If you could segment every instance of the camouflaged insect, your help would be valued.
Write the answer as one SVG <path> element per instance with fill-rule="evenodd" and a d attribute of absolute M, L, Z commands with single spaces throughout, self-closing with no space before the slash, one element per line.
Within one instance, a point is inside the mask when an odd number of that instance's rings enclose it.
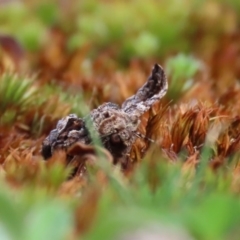
<path fill-rule="evenodd" d="M 50 158 L 55 150 L 60 149 L 66 149 L 78 141 L 84 144 L 91 144 L 92 140 L 89 132 L 86 126 L 86 119 L 90 117 L 92 121 L 94 129 L 100 138 L 104 147 L 110 151 L 114 159 L 114 163 L 117 163 L 123 159 L 126 159 L 129 154 L 132 147 L 137 138 L 141 136 L 138 132 L 138 128 L 140 123 L 140 116 L 152 107 L 151 106 L 162 98 L 166 94 L 168 87 L 166 76 L 161 66 L 157 64 L 155 64 L 149 77 L 146 83 L 138 90 L 136 94 L 126 100 L 121 107 L 111 102 L 105 103 L 90 112 L 90 115 L 84 118 L 78 118 L 74 113 L 58 121 L 56 128 L 50 132 L 49 136 L 44 140 L 42 148 L 42 154 L 45 159 Z"/>

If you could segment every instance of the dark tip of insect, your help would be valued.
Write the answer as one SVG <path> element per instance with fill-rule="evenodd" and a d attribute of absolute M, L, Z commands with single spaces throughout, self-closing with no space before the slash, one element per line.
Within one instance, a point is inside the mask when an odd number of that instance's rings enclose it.
<path fill-rule="evenodd" d="M 162 69 L 160 65 L 156 63 L 155 62 L 153 69 L 154 72 L 156 72 Z"/>
<path fill-rule="evenodd" d="M 153 68 L 152 73 L 156 73 L 162 70 L 161 66 L 158 64 L 156 62 Z"/>
<path fill-rule="evenodd" d="M 45 146 L 43 146 L 41 152 L 41 153 L 44 158 L 44 160 L 45 160 L 49 159 L 52 155 L 51 150 L 51 146 L 47 145 Z"/>

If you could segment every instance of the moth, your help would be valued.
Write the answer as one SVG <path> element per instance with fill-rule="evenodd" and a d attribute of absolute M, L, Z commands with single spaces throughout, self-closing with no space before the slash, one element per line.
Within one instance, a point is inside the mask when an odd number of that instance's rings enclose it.
<path fill-rule="evenodd" d="M 92 144 L 92 137 L 86 123 L 90 119 L 92 123 L 94 132 L 96 133 L 105 148 L 112 154 L 115 164 L 120 162 L 127 158 L 136 139 L 141 136 L 138 130 L 140 123 L 140 117 L 165 95 L 168 89 L 168 84 L 166 76 L 163 69 L 160 65 L 155 64 L 150 75 L 144 85 L 132 96 L 123 102 L 121 106 L 114 103 L 108 102 L 101 105 L 97 108 L 92 110 L 89 115 L 83 118 L 79 118 L 76 114 L 71 114 L 59 120 L 56 126 L 44 140 L 42 146 L 42 154 L 45 160 L 46 159 L 50 158 L 54 152 L 59 149 L 63 149 L 66 150 L 76 142 L 80 142 L 83 144 Z"/>

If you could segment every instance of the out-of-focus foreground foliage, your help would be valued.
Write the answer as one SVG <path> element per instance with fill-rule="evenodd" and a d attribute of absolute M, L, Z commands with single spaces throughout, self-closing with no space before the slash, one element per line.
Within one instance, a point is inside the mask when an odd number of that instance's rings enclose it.
<path fill-rule="evenodd" d="M 240 147 L 240 108 L 238 102 L 240 98 L 239 80 L 240 76 L 240 4 L 238 0 L 128 1 L 98 1 L 94 0 L 64 1 L 5 0 L 0 2 L 0 180 L 1 184 L 0 201 L 0 239 L 118 239 L 239 239 L 240 209 L 239 193 L 240 189 L 239 153 Z M 107 101 L 119 103 L 131 95 L 142 85 L 155 61 L 163 65 L 169 80 L 168 95 L 142 119 L 141 132 L 155 142 L 137 141 L 132 152 L 133 166 L 124 172 L 105 161 L 109 153 L 99 157 L 93 151 L 80 153 L 87 161 L 87 175 L 70 178 L 73 166 L 66 165 L 64 152 L 58 152 L 46 163 L 40 154 L 41 144 L 44 138 L 55 125 L 58 119 L 72 112 L 84 117 L 89 110 Z"/>

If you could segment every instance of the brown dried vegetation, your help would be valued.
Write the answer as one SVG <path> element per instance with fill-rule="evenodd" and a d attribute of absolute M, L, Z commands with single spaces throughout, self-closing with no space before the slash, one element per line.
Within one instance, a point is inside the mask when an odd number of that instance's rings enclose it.
<path fill-rule="evenodd" d="M 82 49 L 71 55 L 65 51 L 66 36 L 58 29 L 53 29 L 51 33 L 52 43 L 47 45 L 40 54 L 34 56 L 34 71 L 40 72 L 35 78 L 34 86 L 39 90 L 35 95 L 40 104 L 30 105 L 23 112 L 16 110 L 17 114 L 15 121 L 10 124 L 1 121 L 0 156 L 2 171 L 10 182 L 16 186 L 24 182 L 33 181 L 39 182 L 38 169 L 44 166 L 48 168 L 54 161 L 66 166 L 64 153 L 53 157 L 49 162 L 44 162 L 39 154 L 42 140 L 47 133 L 52 129 L 58 119 L 70 113 L 74 109 L 71 105 L 56 95 L 44 95 L 45 87 L 49 80 L 54 80 L 54 84 L 60 85 L 59 94 L 67 87 L 69 93 L 75 96 L 79 93 L 82 97 L 83 102 L 74 102 L 80 113 L 85 100 L 93 108 L 106 101 L 121 103 L 125 98 L 134 93 L 145 80 L 149 62 L 132 61 L 127 72 L 120 72 L 113 64 L 99 65 L 99 61 L 105 63 L 107 56 L 99 56 L 92 64 L 90 74 L 85 74 L 75 64 L 81 65 L 84 61 L 87 48 Z M 205 143 L 207 138 L 215 138 L 212 143 L 213 153 L 209 162 L 214 169 L 226 163 L 230 157 L 240 150 L 240 109 L 237 101 L 240 96 L 240 89 L 236 81 L 230 88 L 222 90 L 215 88 L 215 81 L 208 72 L 208 75 L 203 71 L 198 77 L 198 81 L 195 86 L 183 95 L 184 103 L 180 99 L 172 104 L 168 95 L 158 104 L 142 117 L 142 123 L 139 130 L 146 138 L 138 140 L 133 147 L 131 155 L 132 163 L 130 167 L 132 171 L 135 162 L 140 162 L 150 146 L 163 152 L 170 161 L 184 161 L 184 165 L 196 165 L 199 161 L 199 155 Z M 2 56 L 1 63 L 2 72 L 8 71 L 10 66 L 13 71 L 21 74 L 20 61 L 27 61 L 29 66 L 31 58 L 26 58 L 16 41 L 9 37 L 1 37 Z M 77 144 L 67 151 L 75 153 L 78 157 L 73 160 L 67 165 L 80 166 L 87 161 L 91 166 L 97 159 L 96 152 L 92 146 L 84 146 Z M 110 153 L 102 149 L 103 155 L 108 161 L 112 161 Z M 218 79 L 218 84 L 224 85 L 224 79 Z M 81 171 L 75 171 L 77 176 L 82 175 Z M 171 89 L 171 79 L 169 75 L 170 83 Z M 209 82 L 206 84 L 206 77 Z"/>

